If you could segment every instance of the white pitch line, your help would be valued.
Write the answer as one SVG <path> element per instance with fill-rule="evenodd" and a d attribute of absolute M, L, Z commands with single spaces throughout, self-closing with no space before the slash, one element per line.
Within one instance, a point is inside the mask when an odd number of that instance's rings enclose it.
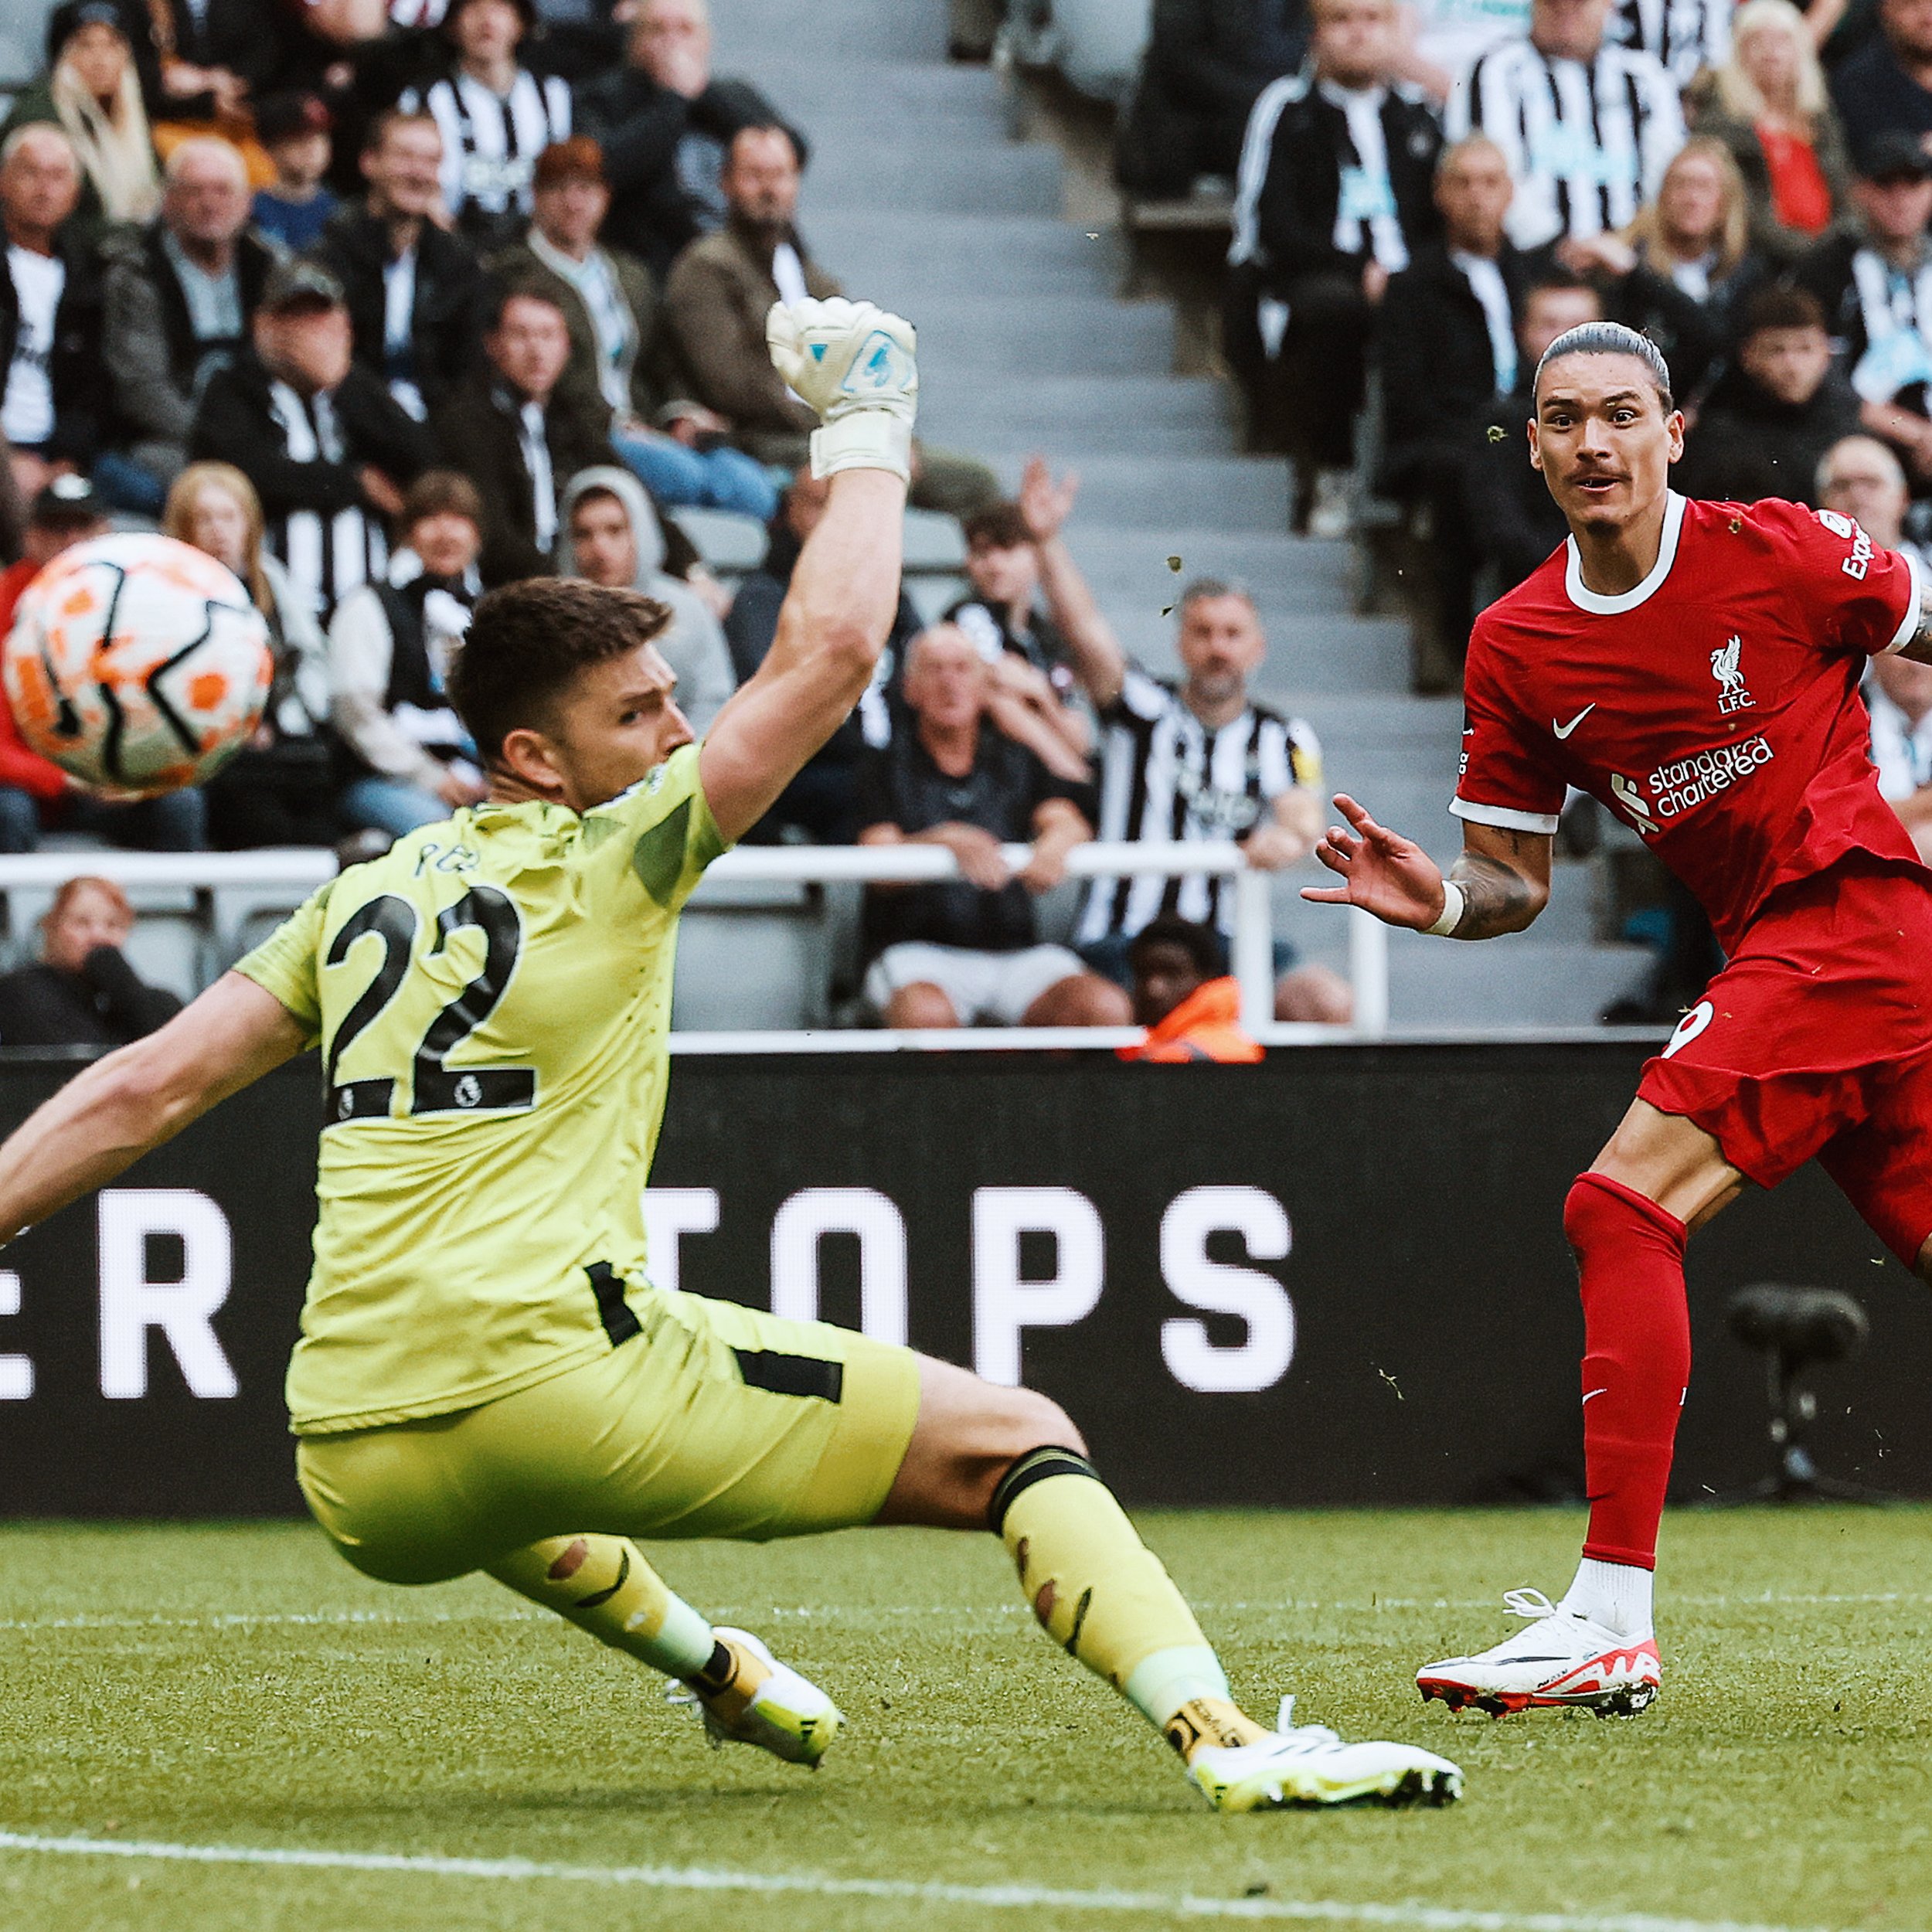
<path fill-rule="evenodd" d="M 192 1864 L 306 1869 L 490 1879 L 575 1883 L 675 1891 L 862 1898 L 918 1904 L 956 1904 L 987 1909 L 1056 1910 L 1245 1920 L 1379 1925 L 1414 1932 L 1791 1932 L 1786 1927 L 1641 1914 L 1517 1913 L 1396 1904 L 1039 1887 L 1024 1885 L 981 1886 L 798 1873 L 763 1873 L 672 1866 L 595 1866 L 524 1860 L 90 1838 L 0 1831 L 0 1852 L 105 1857 Z"/>

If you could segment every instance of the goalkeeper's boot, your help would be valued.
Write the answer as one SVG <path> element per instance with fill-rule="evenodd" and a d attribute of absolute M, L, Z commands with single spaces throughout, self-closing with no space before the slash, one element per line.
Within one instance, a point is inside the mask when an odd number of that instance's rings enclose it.
<path fill-rule="evenodd" d="M 1189 1774 L 1216 1810 L 1229 1812 L 1365 1802 L 1393 1806 L 1449 1804 L 1461 1796 L 1463 1774 L 1447 1760 L 1416 1747 L 1385 1742 L 1344 1743 L 1332 1729 L 1318 1725 L 1296 1726 L 1292 1723 L 1293 1697 L 1283 1697 L 1275 1730 L 1245 1745 L 1197 1744 L 1187 1755 Z M 1185 1709 L 1175 1723 L 1185 1722 Z"/>
<path fill-rule="evenodd" d="M 1588 1708 L 1600 1716 L 1634 1716 L 1658 1696 L 1661 1674 L 1658 1646 L 1651 1634 L 1632 1638 L 1553 1604 L 1539 1590 L 1519 1590 L 1505 1593 L 1505 1604 L 1529 1627 L 1485 1652 L 1427 1664 L 1417 1674 L 1417 1682 L 1424 1700 L 1440 1699 L 1455 1712 L 1470 1706 L 1497 1717 L 1534 1708 Z"/>
<path fill-rule="evenodd" d="M 752 1745 L 786 1761 L 816 1767 L 837 1735 L 844 1717 L 828 1696 L 803 1676 L 775 1659 L 767 1646 L 756 1636 L 740 1630 L 718 1627 L 713 1634 L 729 1659 L 726 1668 L 692 1678 L 667 1693 L 669 1702 L 697 1706 L 714 1749 L 729 1741 Z"/>

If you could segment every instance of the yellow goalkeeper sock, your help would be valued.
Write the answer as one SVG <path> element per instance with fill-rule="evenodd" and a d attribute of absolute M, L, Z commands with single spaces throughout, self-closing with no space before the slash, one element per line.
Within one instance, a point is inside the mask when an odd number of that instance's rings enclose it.
<path fill-rule="evenodd" d="M 1267 1734 L 1232 1702 L 1225 1672 L 1186 1603 L 1085 1457 L 1063 1448 L 1042 1447 L 1020 1458 L 995 1488 L 989 1519 L 1016 1564 L 1022 1590 L 1043 1628 L 1054 1641 L 1127 1697 L 1185 1758 L 1202 1744 L 1245 1744 Z"/>
<path fill-rule="evenodd" d="M 629 1540 L 601 1534 L 549 1539 L 516 1551 L 489 1566 L 489 1573 L 507 1587 L 563 1617 L 594 1638 L 672 1677 L 689 1680 L 716 1668 L 719 1645 L 706 1618 L 670 1590 Z"/>

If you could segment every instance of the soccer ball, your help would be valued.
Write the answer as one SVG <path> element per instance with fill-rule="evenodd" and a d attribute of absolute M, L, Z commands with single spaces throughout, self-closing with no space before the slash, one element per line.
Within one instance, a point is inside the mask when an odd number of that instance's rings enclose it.
<path fill-rule="evenodd" d="M 26 743 L 92 791 L 120 798 L 147 797 L 205 780 L 256 728 L 269 692 L 274 669 L 266 623 L 240 581 L 223 563 L 192 546 L 157 534 L 118 534 L 94 539 L 63 552 L 35 577 L 22 597 L 0 661 L 7 701 Z"/>

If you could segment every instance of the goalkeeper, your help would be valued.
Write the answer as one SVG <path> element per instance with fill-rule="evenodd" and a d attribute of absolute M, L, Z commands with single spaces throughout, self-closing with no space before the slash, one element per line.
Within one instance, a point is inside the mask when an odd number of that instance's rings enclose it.
<path fill-rule="evenodd" d="M 1168 1737 L 1217 1807 L 1454 1797 L 1461 1777 L 1444 1760 L 1393 1743 L 1345 1744 L 1318 1726 L 1269 1731 L 1242 1713 L 1191 1612 L 1087 1460 L 1080 1435 L 1050 1401 L 858 1335 L 651 1287 L 641 1202 L 663 1107 L 676 917 L 706 865 L 760 818 L 866 689 L 894 613 L 917 382 L 913 331 L 873 308 L 836 301 L 775 306 L 767 326 L 774 364 L 821 417 L 811 461 L 832 485 L 763 665 L 695 743 L 655 639 L 668 613 L 635 593 L 543 580 L 505 587 L 479 604 L 450 689 L 490 772 L 489 797 L 338 878 L 173 1022 L 84 1072 L 0 1148 L 0 1240 L 45 1219 L 293 1054 L 318 1046 L 325 1086 L 314 1266 L 287 1385 L 301 1484 L 318 1522 L 359 1570 L 395 1583 L 428 1583 L 480 1570 L 683 1685 L 712 1734 L 815 1764 L 842 1722 L 832 1700 L 747 1632 L 714 1627 L 659 1579 L 633 1538 L 781 1536 L 873 1522 L 992 1529 L 1005 1540 L 1027 1598 L 1050 1638 L 1114 1685 Z"/>

